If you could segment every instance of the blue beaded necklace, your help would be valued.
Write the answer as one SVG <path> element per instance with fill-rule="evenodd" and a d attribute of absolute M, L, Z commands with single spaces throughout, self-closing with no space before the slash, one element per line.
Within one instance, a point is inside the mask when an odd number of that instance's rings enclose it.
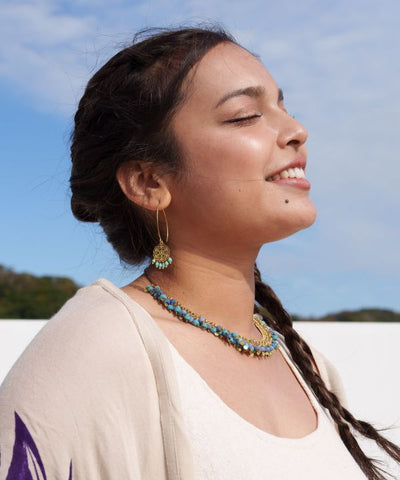
<path fill-rule="evenodd" d="M 257 314 L 253 315 L 254 324 L 259 331 L 262 338 L 259 340 L 247 338 L 239 335 L 235 332 L 231 332 L 227 329 L 208 320 L 198 314 L 192 312 L 178 303 L 177 300 L 169 298 L 161 289 L 158 285 L 150 284 L 145 287 L 145 292 L 149 293 L 155 300 L 166 308 L 166 310 L 175 316 L 180 320 L 202 329 L 212 334 L 231 345 L 240 352 L 252 357 L 254 356 L 261 357 L 269 357 L 279 347 L 278 340 L 278 335 L 264 320 L 261 315 Z"/>

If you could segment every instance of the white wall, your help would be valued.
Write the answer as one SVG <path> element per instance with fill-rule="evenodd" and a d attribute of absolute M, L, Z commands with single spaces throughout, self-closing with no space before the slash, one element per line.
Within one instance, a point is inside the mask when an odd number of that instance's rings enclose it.
<path fill-rule="evenodd" d="M 356 417 L 371 422 L 378 427 L 397 426 L 386 435 L 395 443 L 400 444 L 400 376 L 398 372 L 400 364 L 400 324 L 377 324 L 298 322 L 296 328 L 310 343 L 332 361 L 341 375 L 348 397 L 349 409 Z M 0 382 L 29 342 L 45 323 L 45 321 L 23 320 L 0 320 Z M 389 470 L 400 479 L 400 469 L 389 463 Z M 363 441 L 363 445 L 371 454 L 379 455 L 378 451 Z"/>
<path fill-rule="evenodd" d="M 377 427 L 397 427 L 383 434 L 399 446 L 400 444 L 400 376 L 398 371 L 400 364 L 400 323 L 373 323 L 297 322 L 297 329 L 300 334 L 327 357 L 337 368 L 343 381 L 348 399 L 349 409 L 356 418 L 367 421 Z M 361 441 L 362 445 L 365 451 L 371 456 L 382 459 L 385 463 L 389 472 L 393 474 L 395 479 L 400 479 L 400 467 L 383 456 L 377 447 L 366 441 Z"/>

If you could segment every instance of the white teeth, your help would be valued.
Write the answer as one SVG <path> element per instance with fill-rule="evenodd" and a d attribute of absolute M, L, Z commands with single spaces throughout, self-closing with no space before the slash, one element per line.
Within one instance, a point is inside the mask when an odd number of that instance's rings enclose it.
<path fill-rule="evenodd" d="M 302 178 L 306 178 L 305 176 L 304 169 L 300 167 L 296 167 L 294 168 L 290 168 L 286 170 L 284 170 L 278 174 L 276 174 L 272 177 L 268 177 L 266 181 L 275 181 L 280 179 L 295 178 L 301 179 Z"/>
<path fill-rule="evenodd" d="M 297 167 L 293 170 L 295 170 L 295 174 L 296 178 L 305 178 L 304 170 L 302 168 L 298 167 Z"/>
<path fill-rule="evenodd" d="M 276 180 L 278 180 L 282 178 L 286 179 L 287 178 L 306 178 L 303 168 L 299 167 L 294 167 L 296 168 L 288 168 L 287 170 L 283 170 L 279 173 L 276 173 L 273 177 L 269 177 L 267 178 L 267 182 L 272 182 Z"/>

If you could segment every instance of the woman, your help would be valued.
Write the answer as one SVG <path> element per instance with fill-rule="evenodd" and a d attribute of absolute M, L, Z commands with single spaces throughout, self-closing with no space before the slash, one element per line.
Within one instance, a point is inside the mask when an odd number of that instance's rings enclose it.
<path fill-rule="evenodd" d="M 355 419 L 343 405 L 343 393 L 333 367 L 299 337 L 276 295 L 262 281 L 255 263 L 261 245 L 286 237 L 312 224 L 316 213 L 309 197 L 310 183 L 305 179 L 307 131 L 284 108 L 282 92 L 259 60 L 219 29 L 183 29 L 149 34 L 118 53 L 92 77 L 79 104 L 72 141 L 72 211 L 79 220 L 99 223 L 122 260 L 132 265 L 153 259 L 143 275 L 121 289 L 103 279 L 79 291 L 41 331 L 9 374 L 2 387 L 0 417 L 1 479 L 25 478 L 236 479 L 265 475 L 272 479 L 304 478 L 345 479 L 385 479 L 379 468 L 360 450 L 353 432 L 373 439 L 399 462 L 400 449 L 379 435 L 371 425 Z"/>

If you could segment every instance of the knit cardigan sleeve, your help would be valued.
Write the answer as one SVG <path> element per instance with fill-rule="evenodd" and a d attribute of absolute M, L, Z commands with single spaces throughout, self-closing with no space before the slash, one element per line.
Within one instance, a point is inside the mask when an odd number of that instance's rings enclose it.
<path fill-rule="evenodd" d="M 0 388 L 0 480 L 103 479 L 167 479 L 161 424 L 158 387 L 153 368 L 141 337 L 126 306 L 111 295 L 107 294 L 101 286 L 91 286 L 80 290 L 45 326 L 34 339 L 14 366 Z"/>

